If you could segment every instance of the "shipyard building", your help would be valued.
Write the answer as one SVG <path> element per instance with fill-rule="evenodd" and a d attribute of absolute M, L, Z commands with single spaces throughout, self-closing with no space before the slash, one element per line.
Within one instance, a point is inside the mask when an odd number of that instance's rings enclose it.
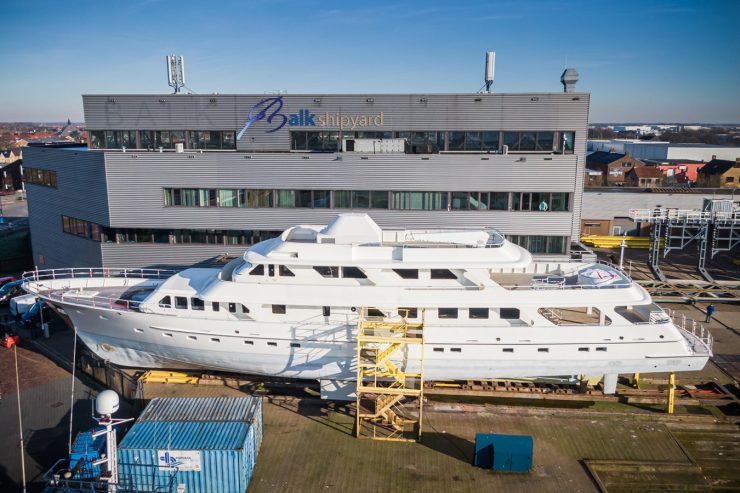
<path fill-rule="evenodd" d="M 295 224 L 327 224 L 338 212 L 367 212 L 382 228 L 465 227 L 494 227 L 538 256 L 566 257 L 579 233 L 590 94 L 571 92 L 552 93 L 228 95 L 83 95 L 85 121 L 90 137 L 89 148 L 30 147 L 24 150 L 34 262 L 39 268 L 78 266 L 130 267 L 181 266 L 212 261 L 222 255 L 240 256 L 249 245 L 275 235 Z"/>

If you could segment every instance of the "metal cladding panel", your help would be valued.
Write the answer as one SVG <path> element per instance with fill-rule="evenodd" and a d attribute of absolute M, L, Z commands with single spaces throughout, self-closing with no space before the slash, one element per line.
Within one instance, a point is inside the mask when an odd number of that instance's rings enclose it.
<path fill-rule="evenodd" d="M 142 430 L 150 430 L 153 426 L 164 426 L 162 422 L 135 423 L 118 449 L 119 475 L 121 483 L 128 487 L 127 491 L 172 491 L 179 485 L 184 485 L 186 492 L 195 493 L 223 492 L 232 493 L 243 493 L 249 485 L 256 461 L 256 452 L 254 447 L 255 435 L 251 427 L 247 429 L 243 443 L 233 448 L 201 449 L 197 442 L 190 448 L 176 448 L 173 444 L 169 446 L 167 441 L 155 443 L 151 446 L 133 447 L 125 444 L 127 438 L 138 426 Z M 158 456 L 160 452 L 168 450 L 199 452 L 200 458 L 200 470 L 190 470 L 162 467 Z M 189 426 L 201 426 L 207 423 L 189 422 Z M 224 428 L 233 423 L 221 422 L 218 426 Z M 165 487 L 171 482 L 174 486 L 171 490 Z M 140 474 L 143 468 L 149 474 Z"/>
<path fill-rule="evenodd" d="M 36 168 L 54 171 L 57 175 L 57 189 L 29 183 L 26 187 L 28 200 L 28 208 L 34 263 L 42 268 L 101 266 L 102 262 L 100 244 L 62 232 L 62 214 L 102 224 L 108 223 L 108 213 L 105 174 L 103 157 L 98 153 L 92 153 L 82 150 L 25 147 L 24 152 L 24 166 L 28 168 Z"/>
<path fill-rule="evenodd" d="M 245 422 L 237 421 L 213 422 L 203 421 L 138 421 L 128 432 L 120 444 L 120 448 L 158 449 L 182 449 L 205 450 L 236 450 L 243 447 L 250 424 Z"/>
<path fill-rule="evenodd" d="M 586 220 L 593 219 L 611 220 L 617 217 L 629 217 L 629 209 L 653 209 L 657 207 L 683 209 L 693 209 L 702 210 L 703 200 L 710 194 L 692 193 L 679 193 L 673 194 L 648 192 L 601 192 L 593 190 L 584 192 L 583 201 L 582 218 Z"/>
<path fill-rule="evenodd" d="M 155 398 L 146 407 L 138 419 L 139 422 L 146 421 L 207 421 L 211 422 L 232 421 L 252 422 L 255 417 L 262 412 L 261 397 L 197 397 L 193 398 Z"/>

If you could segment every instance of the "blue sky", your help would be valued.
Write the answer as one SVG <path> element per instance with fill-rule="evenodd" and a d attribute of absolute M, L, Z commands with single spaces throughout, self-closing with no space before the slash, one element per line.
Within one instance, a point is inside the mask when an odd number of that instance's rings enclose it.
<path fill-rule="evenodd" d="M 560 91 L 559 77 L 566 63 L 581 72 L 577 90 L 592 92 L 591 122 L 622 121 L 740 122 L 740 1 L 514 1 L 389 1 L 341 2 L 310 0 L 205 1 L 201 2 L 152 0 L 54 2 L 48 1 L 3 0 L 0 36 L 0 121 L 35 121 L 82 120 L 81 94 L 108 93 L 167 93 L 164 56 L 170 53 L 185 55 L 188 86 L 198 93 L 259 93 L 279 89 L 294 93 L 377 92 L 475 92 L 483 85 L 484 53 L 488 48 L 497 51 L 495 92 Z"/>

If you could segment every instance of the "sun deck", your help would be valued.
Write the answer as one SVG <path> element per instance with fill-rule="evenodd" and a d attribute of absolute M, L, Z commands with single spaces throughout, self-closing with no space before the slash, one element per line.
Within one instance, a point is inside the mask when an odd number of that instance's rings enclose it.
<path fill-rule="evenodd" d="M 560 289 L 610 289 L 630 287 L 633 283 L 632 279 L 622 270 L 613 265 L 601 262 L 590 264 L 580 264 L 579 268 L 567 271 L 558 268 L 541 273 L 535 272 L 491 272 L 491 279 L 503 287 L 510 290 L 537 290 Z"/>

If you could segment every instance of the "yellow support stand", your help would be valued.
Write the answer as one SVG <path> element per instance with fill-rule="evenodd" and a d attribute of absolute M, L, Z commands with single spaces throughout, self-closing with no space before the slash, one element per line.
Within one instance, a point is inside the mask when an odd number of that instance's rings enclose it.
<path fill-rule="evenodd" d="M 408 322 L 408 313 L 396 316 L 394 312 L 385 312 L 372 308 L 361 308 L 357 326 L 357 377 L 356 400 L 356 437 L 390 441 L 417 441 L 421 438 L 423 399 L 423 338 L 424 310 L 420 322 Z"/>
<path fill-rule="evenodd" d="M 634 373 L 633 378 L 631 383 L 634 388 L 639 389 L 640 387 L 640 373 Z"/>
<path fill-rule="evenodd" d="M 668 395 L 667 410 L 668 414 L 674 414 L 675 388 L 675 373 L 671 373 L 669 378 Z"/>
<path fill-rule="evenodd" d="M 199 379 L 198 375 L 180 372 L 176 372 L 153 370 L 148 370 L 138 379 L 145 383 L 165 383 L 188 384 L 199 384 Z"/>

